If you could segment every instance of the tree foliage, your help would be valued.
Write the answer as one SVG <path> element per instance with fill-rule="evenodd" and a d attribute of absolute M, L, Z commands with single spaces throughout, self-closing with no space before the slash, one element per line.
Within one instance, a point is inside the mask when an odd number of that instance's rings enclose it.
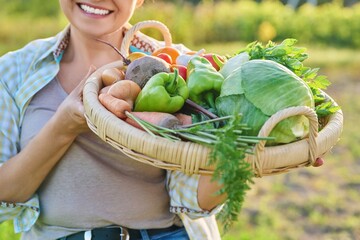
<path fill-rule="evenodd" d="M 20 14 L 26 12 L 30 13 L 35 16 L 41 17 L 46 16 L 51 16 L 58 15 L 59 11 L 59 2 L 57 1 L 52 0 L 48 1 L 40 0 L 10 0 L 12 1 L 4 0 L 0 0 L 0 5 L 2 6 L 2 10 L 0 10 L 1 11 L 5 11 L 9 13 L 18 14 Z"/>

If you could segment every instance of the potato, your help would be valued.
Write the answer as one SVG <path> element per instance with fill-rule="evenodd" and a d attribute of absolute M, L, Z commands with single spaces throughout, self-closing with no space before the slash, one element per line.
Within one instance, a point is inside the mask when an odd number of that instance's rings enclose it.
<path fill-rule="evenodd" d="M 132 61 L 128 66 L 125 75 L 125 79 L 127 79 L 131 80 L 135 82 L 142 88 L 143 88 L 148 80 L 154 75 L 160 72 L 170 72 L 170 66 L 167 62 L 160 58 L 153 56 L 145 56 Z"/>
<path fill-rule="evenodd" d="M 125 74 L 124 71 L 121 70 L 116 68 L 108 68 L 110 69 L 105 69 L 102 73 L 101 78 L 104 86 L 108 86 L 112 84 L 117 81 L 122 80 L 125 78 Z"/>

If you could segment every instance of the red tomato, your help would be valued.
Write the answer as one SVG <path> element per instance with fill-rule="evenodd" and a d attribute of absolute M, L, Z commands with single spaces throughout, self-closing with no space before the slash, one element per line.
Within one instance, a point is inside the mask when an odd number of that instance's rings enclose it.
<path fill-rule="evenodd" d="M 215 62 L 214 57 L 218 57 L 217 58 L 220 62 L 224 63 L 224 60 L 220 55 L 212 53 L 206 53 L 208 54 L 204 54 L 203 57 L 207 59 L 217 71 L 219 71 L 221 66 L 219 66 L 219 64 Z"/>
<path fill-rule="evenodd" d="M 172 58 L 169 54 L 165 53 L 160 53 L 157 55 L 155 56 L 158 57 L 166 61 L 167 63 L 172 64 Z"/>
<path fill-rule="evenodd" d="M 187 79 L 187 67 L 186 67 L 182 65 L 172 65 L 172 69 L 177 68 L 180 76 L 186 81 Z"/>

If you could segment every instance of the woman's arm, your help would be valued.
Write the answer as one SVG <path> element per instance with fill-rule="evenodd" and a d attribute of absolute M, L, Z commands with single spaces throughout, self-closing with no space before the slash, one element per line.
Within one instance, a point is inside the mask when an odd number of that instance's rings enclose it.
<path fill-rule="evenodd" d="M 29 143 L 21 152 L 3 164 L 0 169 L 0 198 L 2 201 L 13 202 L 24 202 L 30 198 L 34 193 L 54 166 L 72 143 L 76 136 L 73 134 L 66 134 L 61 132 L 59 128 L 62 126 L 55 116 L 53 117 L 37 135 Z"/>
<path fill-rule="evenodd" d="M 202 175 L 199 180 L 198 189 L 198 203 L 200 208 L 204 210 L 210 211 L 213 209 L 217 206 L 225 202 L 226 198 L 226 194 L 218 194 L 218 191 L 222 189 L 222 185 L 215 180 L 212 180 L 212 175 Z"/>

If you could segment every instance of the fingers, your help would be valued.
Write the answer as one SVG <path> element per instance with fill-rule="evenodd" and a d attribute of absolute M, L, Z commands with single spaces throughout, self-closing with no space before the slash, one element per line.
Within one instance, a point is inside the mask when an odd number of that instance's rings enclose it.
<path fill-rule="evenodd" d="M 96 66 L 92 65 L 91 65 L 87 73 L 81 82 L 85 82 L 88 77 L 96 70 Z"/>
<path fill-rule="evenodd" d="M 320 157 L 316 159 L 314 165 L 313 163 L 313 167 L 319 167 L 323 165 L 325 161 L 324 160 L 324 159 Z"/>
<path fill-rule="evenodd" d="M 87 73 L 79 83 L 74 89 L 72 92 L 74 92 L 76 95 L 81 96 L 82 96 L 82 92 L 83 92 L 84 85 L 86 81 L 93 72 L 95 72 L 96 68 L 95 66 L 91 65 Z"/>
<path fill-rule="evenodd" d="M 84 85 L 86 81 L 89 77 L 96 69 L 96 67 L 92 65 L 91 65 L 88 71 L 81 81 L 79 83 L 76 88 L 81 88 L 82 91 L 82 88 Z"/>

